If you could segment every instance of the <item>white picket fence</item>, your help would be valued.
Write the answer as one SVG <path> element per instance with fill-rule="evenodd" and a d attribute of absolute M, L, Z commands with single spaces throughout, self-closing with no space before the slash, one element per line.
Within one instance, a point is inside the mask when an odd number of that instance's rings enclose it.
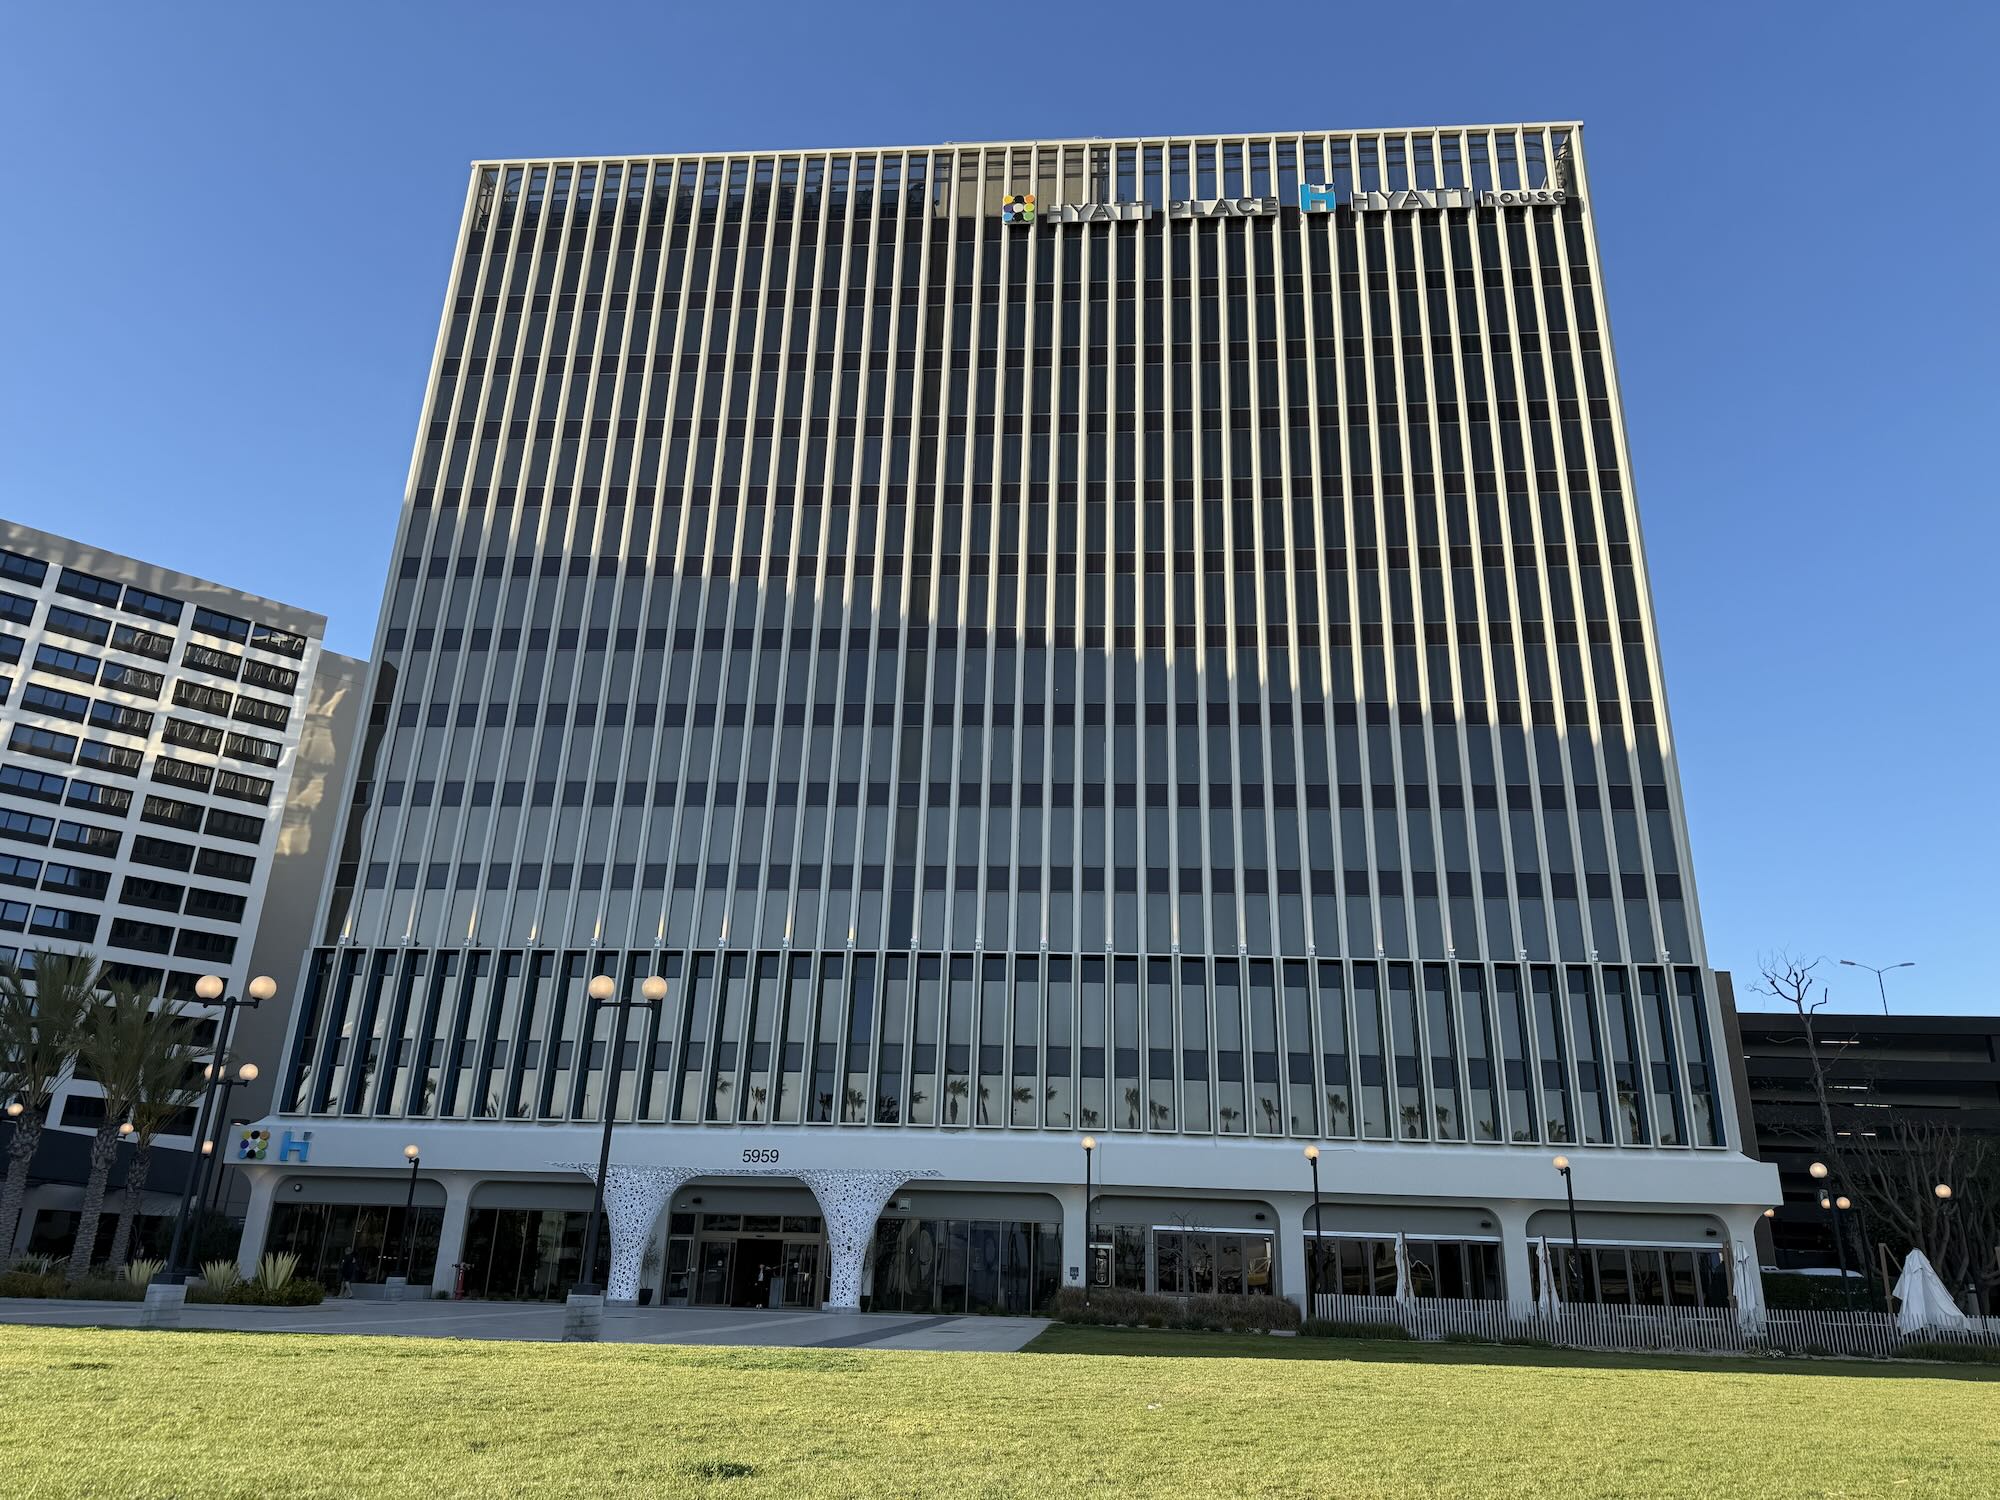
<path fill-rule="evenodd" d="M 1530 1302 L 1415 1297 L 1402 1303 L 1392 1297 L 1321 1294 L 1315 1300 L 1316 1318 L 1356 1325 L 1392 1325 L 1422 1340 L 1459 1339 L 1498 1342 L 1541 1342 L 1560 1347 L 1622 1351 L 1828 1355 L 1874 1358 L 1922 1357 L 1924 1344 L 1963 1344 L 2000 1348 L 2000 1319 L 1975 1319 L 1966 1331 L 1927 1330 L 1905 1335 L 1888 1313 L 1776 1310 L 1743 1320 L 1734 1309 L 1566 1303 L 1551 1313 Z"/>

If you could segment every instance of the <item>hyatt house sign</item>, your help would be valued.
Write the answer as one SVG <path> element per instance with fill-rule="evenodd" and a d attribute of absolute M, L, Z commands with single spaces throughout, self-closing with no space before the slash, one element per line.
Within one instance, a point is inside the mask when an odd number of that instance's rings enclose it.
<path fill-rule="evenodd" d="M 1428 189 L 1360 190 L 1346 196 L 1346 201 L 1357 211 L 1560 205 L 1570 200 L 1564 188 L 1504 190 L 1449 187 Z M 1051 223 L 1080 223 L 1148 220 L 1155 216 L 1155 205 L 1145 200 L 1051 205 L 1038 213 L 1032 193 L 1007 197 L 999 214 L 1006 224 L 1031 224 L 1039 217 Z M 1165 207 L 1165 217 L 1177 219 L 1272 216 L 1281 210 L 1280 198 L 1269 196 L 1170 200 Z M 1343 202 L 1342 190 L 1333 185 L 1301 184 L 1296 205 L 1301 213 L 1329 213 Z"/>

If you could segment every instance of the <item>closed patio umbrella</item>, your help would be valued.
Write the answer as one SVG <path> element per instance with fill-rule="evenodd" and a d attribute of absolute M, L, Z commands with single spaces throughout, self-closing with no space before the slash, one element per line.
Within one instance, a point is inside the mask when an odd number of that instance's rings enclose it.
<path fill-rule="evenodd" d="M 1739 1325 L 1747 1330 L 1756 1328 L 1762 1322 L 1762 1300 L 1757 1283 L 1750 1278 L 1758 1274 L 1754 1265 L 1754 1244 L 1737 1239 L 1734 1243 L 1733 1293 L 1737 1311 Z"/>
<path fill-rule="evenodd" d="M 1399 1231 L 1396 1236 L 1395 1247 L 1396 1281 L 1395 1298 L 1398 1303 L 1408 1303 L 1414 1296 L 1409 1247 L 1405 1233 Z"/>
<path fill-rule="evenodd" d="M 1557 1289 L 1556 1274 L 1547 1238 L 1543 1236 L 1539 1243 L 1539 1290 L 1535 1300 L 1537 1313 L 1552 1316 L 1561 1309 L 1562 1300 Z"/>
<path fill-rule="evenodd" d="M 1900 1303 L 1897 1315 L 1898 1330 L 1906 1334 L 1923 1330 L 1964 1331 L 1970 1329 L 1970 1321 L 1956 1303 L 1924 1253 L 1913 1248 L 1906 1257 L 1893 1293 Z"/>

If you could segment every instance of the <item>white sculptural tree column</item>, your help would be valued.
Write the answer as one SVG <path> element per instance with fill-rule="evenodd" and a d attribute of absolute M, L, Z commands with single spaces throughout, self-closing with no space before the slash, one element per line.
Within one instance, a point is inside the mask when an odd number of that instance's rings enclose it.
<path fill-rule="evenodd" d="M 606 1290 L 610 1302 L 635 1303 L 645 1246 L 662 1212 L 680 1186 L 700 1173 L 691 1168 L 630 1166 L 613 1163 L 609 1168 L 604 1189 L 606 1224 L 609 1234 L 610 1273 Z M 555 1163 L 558 1168 L 578 1172 L 595 1182 L 596 1163 Z M 587 1277 L 592 1268 L 583 1268 Z"/>
<path fill-rule="evenodd" d="M 822 1210 L 831 1262 L 827 1310 L 858 1310 L 863 1266 L 880 1213 L 893 1194 L 914 1175 L 937 1175 L 933 1172 L 917 1174 L 897 1170 L 803 1169 L 793 1174 L 812 1191 Z"/>

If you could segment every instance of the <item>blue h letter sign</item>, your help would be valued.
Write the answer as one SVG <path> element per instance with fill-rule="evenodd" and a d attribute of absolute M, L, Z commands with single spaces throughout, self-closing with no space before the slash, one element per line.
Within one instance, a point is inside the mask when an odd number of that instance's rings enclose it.
<path fill-rule="evenodd" d="M 1338 205 L 1338 185 L 1301 183 L 1299 189 L 1299 207 L 1302 212 L 1332 212 Z"/>
<path fill-rule="evenodd" d="M 302 1163 L 308 1161 L 311 1132 L 307 1130 L 296 1137 L 288 1130 L 283 1133 L 279 1151 L 279 1159 L 281 1163 L 295 1160 Z"/>

